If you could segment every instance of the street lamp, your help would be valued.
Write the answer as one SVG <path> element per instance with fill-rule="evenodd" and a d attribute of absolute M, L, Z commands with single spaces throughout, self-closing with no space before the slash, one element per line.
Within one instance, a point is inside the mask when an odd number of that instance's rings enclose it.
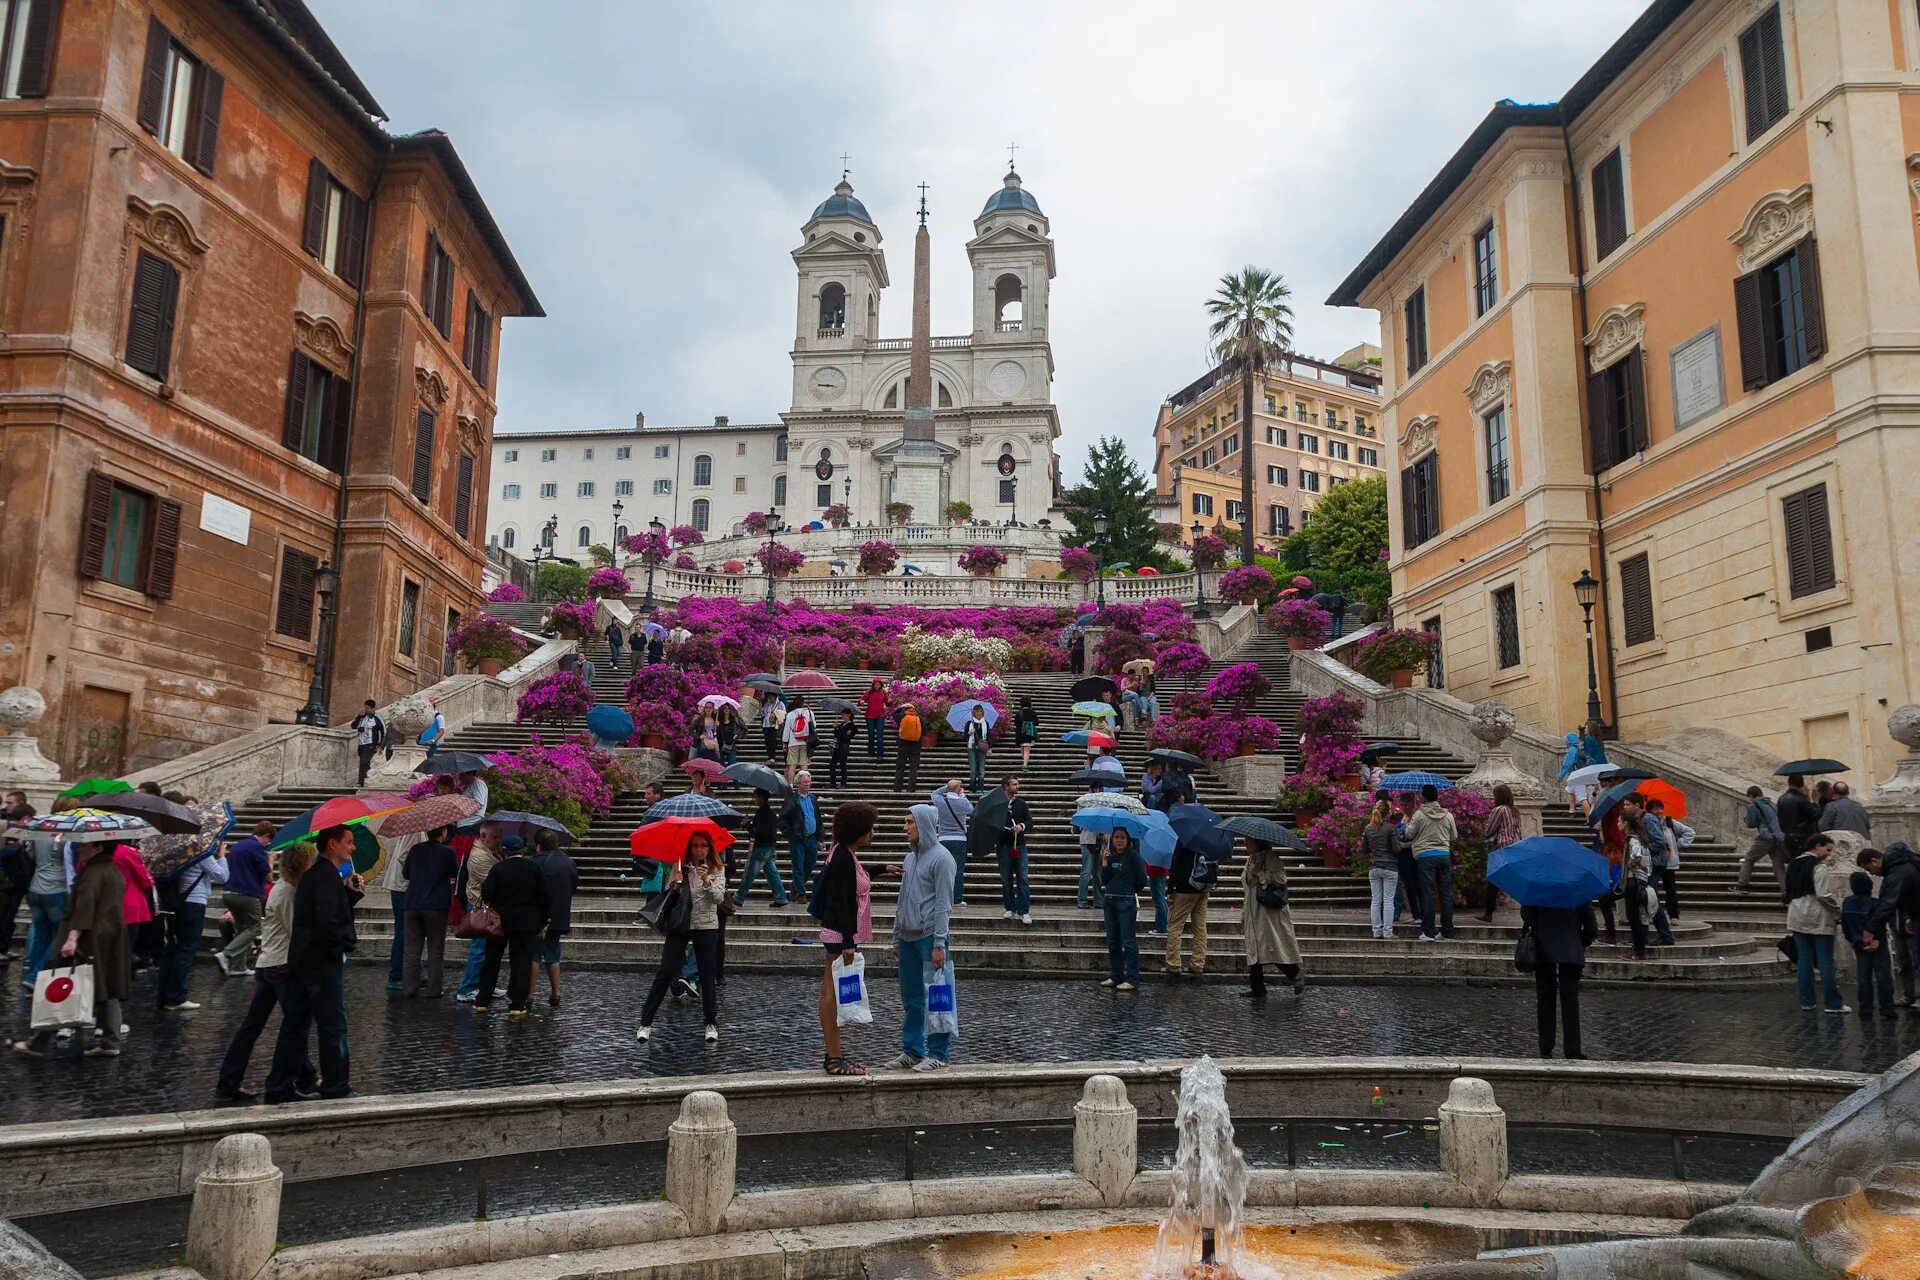
<path fill-rule="evenodd" d="M 617 498 L 612 505 L 613 522 L 612 527 L 612 536 L 610 544 L 611 567 L 618 569 L 621 537 L 621 529 L 620 520 L 625 506 Z"/>
<path fill-rule="evenodd" d="M 1097 594 L 1097 612 L 1104 611 L 1104 542 L 1109 526 L 1109 517 L 1103 512 L 1096 512 L 1093 518 L 1095 542 Z"/>
<path fill-rule="evenodd" d="M 656 516 L 649 521 L 649 534 L 647 558 L 647 578 L 645 594 L 641 608 L 642 615 L 650 615 L 655 611 L 654 578 L 658 556 L 659 538 L 666 528 Z"/>
<path fill-rule="evenodd" d="M 1196 620 L 1210 619 L 1212 613 L 1207 609 L 1204 591 L 1204 571 L 1195 558 L 1194 567 L 1196 582 L 1196 604 L 1191 616 Z M 1204 525 L 1196 519 L 1191 526 L 1191 534 L 1195 545 L 1204 533 Z"/>
<path fill-rule="evenodd" d="M 776 508 L 769 507 L 765 514 L 768 541 L 765 562 L 767 581 L 766 608 L 770 615 L 776 611 L 774 577 L 774 556 L 776 545 L 775 536 L 780 516 Z"/>
<path fill-rule="evenodd" d="M 1587 718 L 1590 724 L 1599 725 L 1603 722 L 1597 684 L 1597 675 L 1593 626 L 1593 610 L 1598 598 L 1600 584 L 1584 567 L 1580 576 L 1572 585 L 1576 599 L 1583 611 L 1586 643 L 1588 693 Z"/>
<path fill-rule="evenodd" d="M 329 717 L 325 695 L 331 660 L 332 625 L 335 614 L 331 603 L 338 589 L 338 575 L 328 560 L 322 560 L 314 574 L 314 592 L 318 602 L 319 624 L 313 662 L 313 671 L 306 704 L 296 716 L 296 722 L 319 727 L 328 727 Z"/>

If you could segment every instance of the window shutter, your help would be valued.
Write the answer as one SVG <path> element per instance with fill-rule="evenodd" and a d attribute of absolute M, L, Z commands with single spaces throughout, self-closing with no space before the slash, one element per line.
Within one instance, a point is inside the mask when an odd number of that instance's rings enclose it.
<path fill-rule="evenodd" d="M 1630 445 L 1634 452 L 1645 452 L 1649 443 L 1649 430 L 1645 383 L 1645 364 L 1643 348 L 1635 347 L 1626 358 L 1627 363 L 1625 373 L 1629 421 L 1627 425 Z"/>
<path fill-rule="evenodd" d="M 475 342 L 477 327 L 478 299 L 471 287 L 468 292 L 463 336 L 462 355 L 463 363 L 472 371 L 475 367 Z"/>
<path fill-rule="evenodd" d="M 1780 12 L 1777 6 L 1758 24 L 1762 34 L 1763 63 L 1767 82 L 1765 99 L 1769 126 L 1786 115 L 1788 108 L 1784 43 Z"/>
<path fill-rule="evenodd" d="M 192 106 L 194 115 L 189 131 L 187 157 L 190 163 L 204 174 L 213 175 L 224 89 L 224 77 L 203 62 L 199 69 L 199 79 Z"/>
<path fill-rule="evenodd" d="M 1790 597 L 1795 598 L 1812 593 L 1810 566 L 1812 558 L 1808 532 L 1806 504 L 1806 491 L 1789 495 L 1782 499 L 1785 551 L 1787 556 Z"/>
<path fill-rule="evenodd" d="M 166 499 L 155 499 L 155 518 L 152 533 L 146 551 L 145 594 L 160 600 L 170 599 L 173 593 L 183 506 L 178 502 Z"/>
<path fill-rule="evenodd" d="M 338 274 L 347 283 L 357 288 L 363 284 L 366 261 L 366 248 L 370 207 L 367 201 L 347 191 L 343 203 L 342 242 L 337 261 Z"/>
<path fill-rule="evenodd" d="M 1747 137 L 1749 143 L 1767 128 L 1766 108 L 1766 92 L 1760 34 L 1761 22 L 1755 22 L 1740 34 L 1738 41 L 1742 75 Z"/>
<path fill-rule="evenodd" d="M 439 260 L 439 295 L 436 302 L 435 313 L 436 323 L 443 337 L 450 337 L 452 321 L 452 305 L 454 293 L 454 274 L 452 262 L 442 249 Z"/>
<path fill-rule="evenodd" d="M 304 642 L 311 639 L 314 575 L 317 565 L 314 558 L 287 546 L 283 549 L 281 573 L 276 602 L 275 632 Z"/>
<path fill-rule="evenodd" d="M 53 42 L 58 22 L 60 0 L 36 0 L 29 12 L 27 27 L 23 35 L 18 90 L 20 98 L 40 98 L 46 96 L 51 70 Z"/>
<path fill-rule="evenodd" d="M 170 361 L 174 314 L 178 288 L 178 271 L 166 260 L 143 250 L 138 253 L 130 310 L 125 360 L 128 365 L 164 382 Z"/>
<path fill-rule="evenodd" d="M 85 492 L 79 564 L 79 572 L 82 577 L 99 578 L 104 571 L 104 561 L 109 533 L 113 480 L 104 473 L 93 471 L 88 474 Z"/>
<path fill-rule="evenodd" d="M 311 365 L 310 358 L 296 349 L 291 358 L 285 416 L 283 427 L 283 445 L 291 451 L 300 452 L 304 434 Z"/>
<path fill-rule="evenodd" d="M 1592 170 L 1592 195 L 1596 248 L 1596 261 L 1605 260 L 1627 237 L 1624 197 L 1623 155 L 1616 147 Z"/>
<path fill-rule="evenodd" d="M 1420 543 L 1415 487 L 1415 467 L 1407 467 L 1401 471 L 1403 548 L 1411 549 Z"/>
<path fill-rule="evenodd" d="M 1821 358 L 1826 351 L 1821 278 L 1816 241 L 1808 236 L 1795 249 L 1798 259 L 1804 338 L 1809 362 Z"/>
<path fill-rule="evenodd" d="M 336 473 L 345 475 L 350 422 L 352 416 L 354 387 L 350 381 L 336 375 L 328 379 L 326 418 L 327 428 L 323 438 L 321 463 Z"/>
<path fill-rule="evenodd" d="M 1624 642 L 1629 647 L 1650 642 L 1655 638 L 1649 559 L 1643 552 L 1620 563 L 1619 572 L 1624 620 Z"/>
<path fill-rule="evenodd" d="M 325 217 L 329 184 L 328 171 L 318 158 L 310 158 L 309 174 L 302 242 L 303 250 L 318 259 L 324 252 Z"/>
<path fill-rule="evenodd" d="M 1425 520 L 1424 538 L 1436 537 L 1441 530 L 1442 523 L 1438 474 L 1438 455 L 1436 450 L 1421 460 L 1418 466 L 1422 473 L 1425 504 L 1424 516 Z"/>
<path fill-rule="evenodd" d="M 454 525 L 456 533 L 464 539 L 469 535 L 475 460 L 472 454 L 463 452 L 458 456 L 457 483 L 454 510 Z M 784 481 L 784 475 L 776 480 Z"/>
<path fill-rule="evenodd" d="M 426 242 L 425 260 L 420 295 L 420 302 L 423 310 L 432 320 L 437 290 L 436 266 L 439 254 L 439 244 L 436 233 L 429 231 Z"/>
<path fill-rule="evenodd" d="M 1796 495 L 1802 500 L 1804 559 L 1806 590 L 1795 594 L 1810 594 L 1828 590 L 1835 586 L 1836 579 L 1826 487 L 1823 483 Z"/>
<path fill-rule="evenodd" d="M 1736 277 L 1734 282 L 1737 328 L 1738 326 L 1743 389 L 1750 391 L 1764 388 L 1768 383 L 1765 314 L 1761 280 L 1758 271 Z"/>
<path fill-rule="evenodd" d="M 146 49 L 137 108 L 137 118 L 141 128 L 158 137 L 161 125 L 161 111 L 165 96 L 167 56 L 171 45 L 171 34 L 157 19 L 150 16 Z"/>
<path fill-rule="evenodd" d="M 416 424 L 416 438 L 410 489 L 421 503 L 430 505 L 433 455 L 436 420 L 435 412 L 422 408 L 417 411 Z"/>
<path fill-rule="evenodd" d="M 1587 381 L 1588 422 L 1590 455 L 1590 468 L 1593 474 L 1598 474 L 1616 461 L 1611 454 L 1611 444 L 1613 437 L 1611 418 L 1611 399 L 1607 393 L 1605 371 L 1588 375 Z"/>

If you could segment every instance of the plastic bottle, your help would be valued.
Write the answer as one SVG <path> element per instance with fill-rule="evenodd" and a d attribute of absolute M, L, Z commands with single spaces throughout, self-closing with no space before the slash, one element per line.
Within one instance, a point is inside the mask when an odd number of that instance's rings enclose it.
<path fill-rule="evenodd" d="M 1370 1107 L 1377 1109 L 1382 1109 L 1385 1105 L 1385 1100 L 1380 1086 L 1375 1086 L 1372 1091 L 1372 1095 L 1370 1101 Z"/>

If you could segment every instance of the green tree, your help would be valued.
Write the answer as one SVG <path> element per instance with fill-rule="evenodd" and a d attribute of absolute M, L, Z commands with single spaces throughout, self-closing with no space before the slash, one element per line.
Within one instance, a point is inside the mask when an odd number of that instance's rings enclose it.
<path fill-rule="evenodd" d="M 1138 467 L 1121 438 L 1109 436 L 1098 441 L 1091 449 L 1082 482 L 1063 491 L 1060 504 L 1073 524 L 1074 533 L 1063 540 L 1066 546 L 1091 548 L 1095 544 L 1094 515 L 1101 512 L 1109 519 L 1103 554 L 1104 563 L 1128 563 L 1134 566 L 1149 565 L 1165 570 L 1176 566 L 1161 548 L 1159 528 L 1152 514 L 1153 483 Z"/>
<path fill-rule="evenodd" d="M 1240 538 L 1242 563 L 1254 564 L 1254 380 L 1260 370 L 1284 360 L 1292 348 L 1290 290 L 1280 274 L 1250 265 L 1221 278 L 1217 294 L 1205 304 L 1210 319 L 1209 339 L 1214 358 L 1241 377 L 1241 505 Z"/>
<path fill-rule="evenodd" d="M 535 597 L 537 601 L 548 603 L 566 600 L 580 600 L 584 598 L 588 571 L 584 566 L 562 561 L 548 561 L 540 564 L 536 581 Z"/>
<path fill-rule="evenodd" d="M 1288 574 L 1304 573 L 1314 580 L 1316 591 L 1338 592 L 1375 610 L 1384 608 L 1391 592 L 1391 580 L 1380 554 L 1388 548 L 1387 483 L 1382 476 L 1346 483 L 1329 490 L 1312 511 L 1312 519 L 1283 541 L 1279 561 Z"/>

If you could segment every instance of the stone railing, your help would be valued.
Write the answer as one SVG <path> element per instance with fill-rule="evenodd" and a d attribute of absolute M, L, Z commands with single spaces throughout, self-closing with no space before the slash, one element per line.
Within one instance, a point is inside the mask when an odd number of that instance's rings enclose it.
<path fill-rule="evenodd" d="M 774 580 L 774 596 L 777 601 L 802 601 L 824 608 L 849 607 L 856 604 L 1000 605 L 1078 605 L 1099 599 L 1098 583 L 1055 578 L 985 577 L 922 574 L 910 576 L 794 576 Z M 655 600 L 667 602 L 686 596 L 730 596 L 749 601 L 765 599 L 767 580 L 765 574 L 734 574 L 661 568 L 654 573 Z M 1195 576 L 1192 572 L 1145 578 L 1107 578 L 1105 596 L 1107 603 L 1129 603 L 1161 598 L 1191 601 L 1195 598 Z M 1215 595 L 1218 573 L 1208 571 L 1208 603 L 1221 612 L 1231 611 Z M 639 589 L 627 598 L 636 605 L 645 592 L 644 571 L 629 575 Z"/>

